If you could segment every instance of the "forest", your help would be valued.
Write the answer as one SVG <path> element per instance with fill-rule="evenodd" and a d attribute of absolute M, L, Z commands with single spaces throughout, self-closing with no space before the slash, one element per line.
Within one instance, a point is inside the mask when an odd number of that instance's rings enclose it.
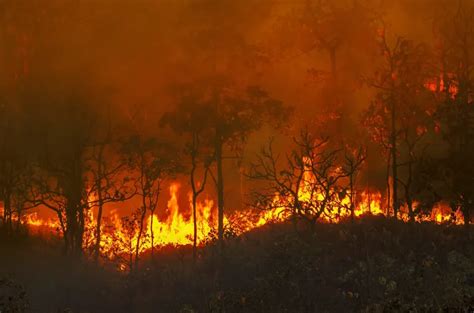
<path fill-rule="evenodd" d="M 203 312 L 221 313 L 400 312 L 474 312 L 474 7 L 471 0 L 1 0 L 0 13 L 0 313 Z"/>

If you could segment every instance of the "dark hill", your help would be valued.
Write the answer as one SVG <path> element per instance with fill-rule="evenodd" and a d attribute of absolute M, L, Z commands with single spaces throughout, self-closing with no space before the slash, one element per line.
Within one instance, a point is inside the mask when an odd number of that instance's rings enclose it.
<path fill-rule="evenodd" d="M 0 306 L 3 312 L 62 312 L 68 309 L 75 312 L 302 312 L 472 312 L 474 305 L 474 257 L 473 232 L 462 227 L 427 223 L 419 224 L 408 224 L 379 217 L 367 217 L 353 223 L 318 224 L 311 230 L 300 227 L 296 233 L 290 224 L 270 225 L 228 240 L 223 258 L 219 258 L 218 248 L 212 242 L 200 250 L 198 263 L 193 265 L 191 247 L 162 248 L 151 261 L 149 254 L 143 257 L 140 270 L 132 275 L 117 272 L 104 265 L 97 267 L 86 260 L 80 261 L 64 258 L 54 244 L 35 238 L 24 238 L 15 243 L 3 242 L 0 263 Z"/>

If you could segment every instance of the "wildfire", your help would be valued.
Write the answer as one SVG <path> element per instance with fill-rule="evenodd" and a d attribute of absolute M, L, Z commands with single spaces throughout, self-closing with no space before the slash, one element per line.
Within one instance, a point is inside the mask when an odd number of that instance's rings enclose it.
<path fill-rule="evenodd" d="M 168 202 L 168 217 L 161 222 L 156 215 L 149 216 L 147 223 L 149 226 L 146 233 L 150 239 L 152 235 L 156 238 L 154 242 L 157 246 L 170 245 L 184 245 L 192 243 L 194 231 L 193 228 L 193 222 L 191 218 L 186 218 L 180 213 L 177 194 L 179 188 L 179 184 L 172 184 L 170 187 L 170 199 Z M 211 200 L 205 200 L 204 203 L 199 202 L 196 209 L 197 215 L 197 222 L 198 234 L 197 239 L 198 243 L 202 242 L 212 230 L 214 226 L 213 215 L 212 217 L 213 201 Z"/>
<path fill-rule="evenodd" d="M 425 83 L 425 88 L 426 88 L 432 92 L 446 92 L 446 88 L 448 93 L 452 97 L 454 97 L 458 92 L 458 86 L 454 83 L 452 83 L 447 86 L 445 86 L 445 80 L 442 74 L 440 74 L 440 76 L 430 80 L 429 81 Z M 445 75 L 447 79 L 451 82 L 455 82 L 454 75 L 450 73 Z"/>
<path fill-rule="evenodd" d="M 362 198 L 355 210 L 355 215 L 356 217 L 360 216 L 364 214 L 385 215 L 381 205 L 382 203 L 382 194 L 379 192 L 370 192 L 366 190 L 362 192 L 361 197 Z"/>
<path fill-rule="evenodd" d="M 167 204 L 167 217 L 161 219 L 155 214 L 149 214 L 144 222 L 144 229 L 138 250 L 140 254 L 154 247 L 189 245 L 193 244 L 194 228 L 193 221 L 190 214 L 183 214 L 178 205 L 178 198 L 179 184 L 175 183 L 169 187 L 170 197 Z M 112 258 L 118 255 L 132 255 L 136 253 L 138 238 L 138 228 L 137 220 L 131 217 L 121 217 L 116 211 L 112 211 L 102 222 L 100 247 L 102 255 Z M 225 217 L 225 227 L 233 229 L 234 233 L 238 235 L 272 222 L 280 222 L 288 219 L 290 215 L 285 207 L 280 206 L 269 210 L 264 210 L 256 212 L 252 210 L 236 212 Z M 197 216 L 197 245 L 202 245 L 217 226 L 216 211 L 213 200 L 207 199 L 198 203 L 196 210 Z M 354 216 L 359 217 L 364 214 L 385 215 L 382 202 L 383 198 L 381 192 L 365 190 L 357 196 L 357 204 L 354 209 Z M 430 216 L 417 217 L 417 221 L 433 221 L 437 223 L 453 222 L 459 224 L 462 220 L 459 211 L 453 213 L 446 204 L 438 203 L 433 209 Z M 321 216 L 321 220 L 325 222 L 338 222 L 350 216 L 349 206 L 350 202 L 349 196 L 347 194 L 338 201 L 339 205 L 330 206 L 327 213 Z M 89 209 L 85 218 L 84 249 L 91 249 L 96 244 L 96 227 L 97 223 L 93 210 Z M 49 219 L 43 219 L 35 212 L 22 217 L 22 222 L 35 227 L 43 227 L 51 229 L 60 229 L 60 222 Z M 322 195 L 308 195 L 306 188 L 301 188 L 299 198 L 314 201 L 322 201 Z M 402 207 L 401 216 L 402 220 L 408 220 L 408 215 Z M 280 203 L 276 195 L 274 203 Z M 189 210 L 193 207 L 190 202 Z"/>

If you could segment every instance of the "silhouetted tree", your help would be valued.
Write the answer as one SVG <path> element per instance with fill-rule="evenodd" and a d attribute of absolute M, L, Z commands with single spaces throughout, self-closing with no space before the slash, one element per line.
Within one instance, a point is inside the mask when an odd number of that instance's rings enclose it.
<path fill-rule="evenodd" d="M 473 99 L 474 95 L 473 86 L 474 56 L 471 52 L 474 47 L 474 6 L 468 1 L 459 1 L 455 7 L 451 5 L 444 8 L 443 17 L 438 20 L 435 26 L 435 34 L 438 41 L 438 49 L 441 66 L 442 76 L 437 89 L 440 105 L 436 115 L 439 123 L 439 128 L 448 147 L 445 157 L 438 159 L 444 170 L 444 175 L 441 179 L 449 190 L 449 200 L 455 212 L 459 207 L 463 215 L 465 225 L 469 225 L 474 207 L 474 167 L 471 160 L 474 156 L 474 110 Z"/>
<path fill-rule="evenodd" d="M 341 210 L 341 193 L 345 193 L 345 189 L 339 184 L 348 175 L 338 166 L 337 161 L 339 150 L 327 149 L 328 138 L 319 139 L 306 130 L 302 130 L 300 135 L 294 138 L 294 146 L 281 160 L 279 155 L 274 153 L 271 141 L 268 146 L 263 148 L 257 157 L 257 161 L 253 163 L 249 175 L 251 179 L 265 182 L 268 185 L 253 192 L 253 197 L 257 207 L 265 209 L 272 209 L 279 208 L 287 212 L 291 216 L 296 227 L 297 218 L 303 218 L 313 225 L 322 216 L 333 218 L 334 209 Z"/>
<path fill-rule="evenodd" d="M 88 204 L 90 209 L 97 207 L 97 215 L 95 229 L 95 242 L 93 250 L 93 257 L 96 262 L 100 254 L 102 220 L 104 205 L 110 203 L 128 200 L 135 195 L 135 190 L 130 184 L 129 174 L 124 173 L 126 163 L 117 147 L 118 143 L 113 143 L 107 138 L 103 141 L 95 142 L 91 148 L 88 159 L 90 179 L 92 183 L 88 188 Z"/>
<path fill-rule="evenodd" d="M 354 213 L 355 209 L 356 189 L 356 185 L 357 177 L 361 170 L 362 166 L 365 161 L 366 157 L 366 150 L 361 147 L 357 148 L 353 148 L 347 145 L 344 150 L 344 158 L 342 164 L 342 171 L 348 179 L 348 186 L 347 190 L 350 201 L 349 205 L 349 209 L 351 216 L 351 220 L 353 221 L 355 216 Z"/>
<path fill-rule="evenodd" d="M 34 131 L 34 137 L 37 142 L 31 148 L 38 148 L 35 152 L 36 158 L 34 173 L 34 181 L 35 185 L 31 190 L 29 202 L 35 205 L 43 205 L 53 210 L 58 216 L 63 233 L 66 253 L 77 256 L 82 256 L 83 239 L 85 228 L 85 211 L 89 209 L 87 194 L 88 181 L 87 176 L 88 169 L 87 154 L 97 129 L 97 118 L 92 108 L 93 100 L 87 94 L 87 89 L 80 86 L 71 86 L 70 82 L 54 85 L 49 83 L 31 88 L 29 98 L 33 102 L 29 108 Z"/>
<path fill-rule="evenodd" d="M 27 191 L 25 185 L 27 176 L 29 172 L 29 161 L 31 161 L 28 156 L 27 145 L 28 141 L 24 129 L 25 125 L 25 121 L 19 108 L 14 109 L 12 103 L 5 103 L 1 106 L 0 129 L 0 192 L 0 198 L 3 202 L 3 225 L 7 233 L 11 233 L 13 229 L 13 223 L 14 213 L 17 212 L 17 220 L 21 219 L 19 214 L 23 209 L 24 199 Z"/>
<path fill-rule="evenodd" d="M 135 185 L 136 194 L 140 197 L 141 205 L 139 209 L 139 227 L 135 249 L 135 270 L 138 267 L 139 255 L 142 243 L 141 241 L 144 229 L 144 222 L 147 212 L 150 212 L 151 253 L 153 258 L 154 252 L 154 243 L 153 216 L 155 212 L 164 181 L 176 172 L 178 161 L 174 147 L 168 143 L 164 142 L 160 142 L 157 138 L 138 135 L 134 135 L 127 140 L 123 147 L 123 151 L 128 158 L 129 169 L 136 172 Z"/>
<path fill-rule="evenodd" d="M 197 201 L 200 194 L 204 191 L 206 184 L 210 167 L 214 159 L 213 155 L 212 144 L 209 139 L 212 138 L 212 133 L 209 127 L 210 122 L 209 108 L 196 105 L 198 99 L 192 94 L 182 96 L 175 111 L 166 113 L 161 117 L 161 125 L 169 125 L 177 134 L 186 136 L 184 152 L 189 158 L 190 165 L 187 170 L 191 186 L 192 196 L 193 234 L 193 258 L 196 262 L 197 254 L 197 222 Z M 198 176 L 199 171 L 203 172 L 200 180 Z"/>
<path fill-rule="evenodd" d="M 224 185 L 223 160 L 230 157 L 225 154 L 224 150 L 227 146 L 232 151 L 236 151 L 242 148 L 250 134 L 261 127 L 263 123 L 272 121 L 273 125 L 278 126 L 287 119 L 291 110 L 281 102 L 272 98 L 264 91 L 258 87 L 240 88 L 221 77 L 217 77 L 212 80 L 191 88 L 196 90 L 192 103 L 198 108 L 206 111 L 208 115 L 206 128 L 212 135 L 212 143 L 216 169 L 216 173 L 211 175 L 216 185 L 218 208 L 218 236 L 221 252 L 223 248 L 224 232 Z"/>
<path fill-rule="evenodd" d="M 374 78 L 369 80 L 369 85 L 378 92 L 366 112 L 364 122 L 373 140 L 379 144 L 387 153 L 387 169 L 390 168 L 391 188 L 389 197 L 394 215 L 397 219 L 400 206 L 398 186 L 400 182 L 399 167 L 404 163 L 399 160 L 402 140 L 406 143 L 409 151 L 408 172 L 411 180 L 412 172 L 414 145 L 419 141 L 417 137 L 423 135 L 426 129 L 425 118 L 420 117 L 420 110 L 417 106 L 424 102 L 419 100 L 426 89 L 424 85 L 429 77 L 430 73 L 427 69 L 427 50 L 424 45 L 416 44 L 408 40 L 398 37 L 393 47 L 389 45 L 385 34 L 383 31 L 380 35 L 380 46 L 383 57 L 383 65 L 378 69 Z M 406 196 L 410 198 L 409 193 L 409 182 L 406 189 Z"/>

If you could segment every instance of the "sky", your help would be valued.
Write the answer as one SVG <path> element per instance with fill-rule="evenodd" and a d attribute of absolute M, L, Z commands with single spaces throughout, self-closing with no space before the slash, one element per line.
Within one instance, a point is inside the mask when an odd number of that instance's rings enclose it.
<path fill-rule="evenodd" d="M 19 103 L 25 99 L 21 94 L 38 95 L 36 99 L 65 98 L 71 91 L 82 95 L 92 110 L 111 110 L 116 129 L 131 129 L 152 134 L 161 133 L 157 123 L 163 113 L 173 108 L 180 86 L 217 74 L 229 77 L 238 85 L 259 85 L 274 97 L 295 108 L 295 115 L 290 124 L 291 132 L 305 124 L 314 125 L 331 114 L 334 103 L 329 100 L 333 92 L 326 90 L 324 81 L 331 69 L 330 52 L 319 44 L 308 16 L 307 1 L 301 0 L 113 0 L 4 0 L 0 5 L 0 66 L 5 69 L 0 75 L 0 87 L 6 102 Z M 380 24 L 364 24 L 367 18 L 383 19 L 390 39 L 400 35 L 421 42 L 432 42 L 432 17 L 442 0 L 339 0 L 327 2 L 340 14 L 336 20 L 319 26 L 324 37 L 338 42 L 336 65 L 338 78 L 342 85 L 338 104 L 344 113 L 335 131 L 360 138 L 360 115 L 369 105 L 372 91 L 364 85 L 364 80 L 378 67 L 380 55 L 373 41 L 373 34 L 379 30 Z M 240 192 L 239 174 L 234 164 L 227 164 L 226 181 L 226 197 L 232 205 L 239 206 Z M 249 160 L 272 133 L 268 127 L 250 137 L 246 150 L 246 155 Z M 33 101 L 41 110 L 53 114 L 55 110 L 48 101 Z M 383 165 L 373 161 L 372 171 L 383 171 Z M 371 154 L 379 156 L 374 149 Z"/>

